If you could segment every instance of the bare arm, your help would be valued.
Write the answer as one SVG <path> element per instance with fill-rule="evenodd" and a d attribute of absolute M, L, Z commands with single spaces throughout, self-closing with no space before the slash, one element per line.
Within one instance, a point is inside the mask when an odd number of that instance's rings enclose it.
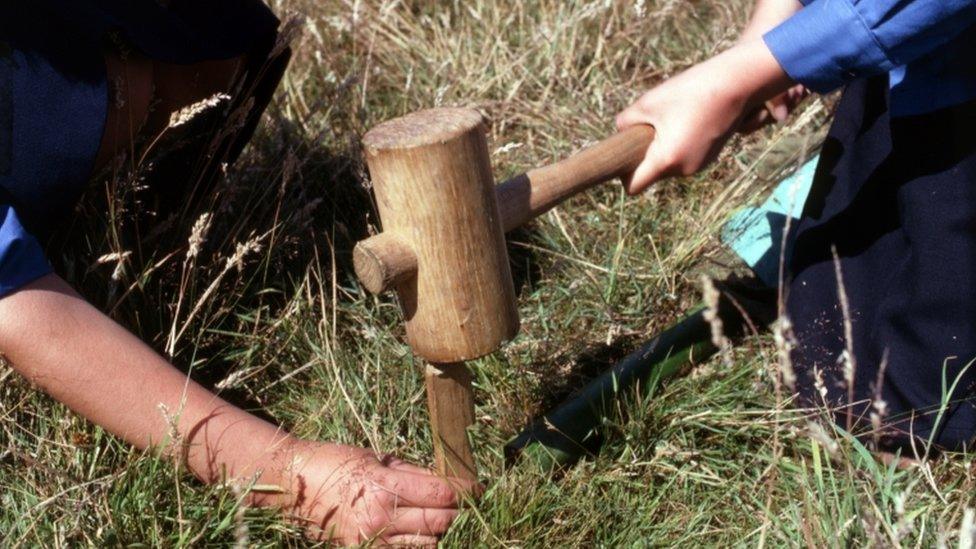
<path fill-rule="evenodd" d="M 0 349 L 17 371 L 46 392 L 75 411 L 140 448 L 162 445 L 171 435 L 178 434 L 185 446 L 187 464 L 196 476 L 207 482 L 217 481 L 219 475 L 214 458 L 218 452 L 230 478 L 243 478 L 267 467 L 274 451 L 285 446 L 291 439 L 276 427 L 229 404 L 189 379 L 134 336 L 86 302 L 57 276 L 51 275 L 0 301 Z"/>
<path fill-rule="evenodd" d="M 445 531 L 457 513 L 457 500 L 451 484 L 418 467 L 390 458 L 381 458 L 367 450 L 339 445 L 300 441 L 275 426 L 229 404 L 190 379 L 131 334 L 86 302 L 60 278 L 51 274 L 0 300 L 0 351 L 20 374 L 78 413 L 138 447 L 183 452 L 187 467 L 203 481 L 241 480 L 282 487 L 284 494 L 253 494 L 251 503 L 286 507 L 303 520 L 315 536 L 351 543 L 375 537 L 392 542 L 432 542 Z M 455 485 L 472 488 L 454 479 Z"/>
<path fill-rule="evenodd" d="M 759 40 L 767 32 L 786 20 L 800 9 L 803 5 L 797 0 L 757 0 L 751 19 L 739 37 L 739 42 L 746 42 L 752 40 Z M 801 85 L 795 85 L 785 92 L 766 101 L 763 108 L 758 109 L 748 114 L 737 129 L 741 132 L 746 133 L 754 131 L 771 122 L 784 122 L 796 107 L 808 94 L 807 90 Z"/>

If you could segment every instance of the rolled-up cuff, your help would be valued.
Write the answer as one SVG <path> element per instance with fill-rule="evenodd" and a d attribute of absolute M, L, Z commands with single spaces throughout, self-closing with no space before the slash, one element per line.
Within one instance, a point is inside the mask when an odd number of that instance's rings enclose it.
<path fill-rule="evenodd" d="M 889 71 L 895 66 L 849 0 L 816 0 L 763 36 L 766 45 L 789 76 L 813 91 L 820 93 L 830 92 L 856 79 Z"/>
<path fill-rule="evenodd" d="M 8 206 L 0 205 L 0 299 L 27 284 L 52 272 L 51 268 L 38 241 L 23 228 L 13 208 Z"/>

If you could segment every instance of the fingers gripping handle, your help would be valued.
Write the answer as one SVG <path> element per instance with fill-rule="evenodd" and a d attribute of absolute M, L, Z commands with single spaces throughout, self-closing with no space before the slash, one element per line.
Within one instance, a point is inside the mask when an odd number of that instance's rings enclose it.
<path fill-rule="evenodd" d="M 651 126 L 637 125 L 626 129 L 561 161 L 523 173 L 496 186 L 496 193 L 502 226 L 505 232 L 515 229 L 577 194 L 606 181 L 619 177 L 625 177 L 638 166 L 654 138 L 655 131 Z M 409 244 L 397 236 L 384 233 L 358 243 L 354 252 L 355 269 L 358 277 L 368 291 L 378 294 L 392 287 L 396 282 L 408 278 L 417 268 L 416 260 Z"/>

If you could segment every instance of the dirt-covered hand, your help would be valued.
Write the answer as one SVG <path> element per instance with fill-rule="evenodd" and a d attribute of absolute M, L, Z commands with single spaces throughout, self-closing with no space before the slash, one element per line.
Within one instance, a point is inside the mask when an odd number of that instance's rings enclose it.
<path fill-rule="evenodd" d="M 383 458 L 366 449 L 330 444 L 303 443 L 292 454 L 286 473 L 294 496 L 291 507 L 295 516 L 303 523 L 310 537 L 348 545 L 369 541 L 398 546 L 434 546 L 458 514 L 459 501 L 467 495 L 475 495 L 481 491 L 479 485 L 458 479 L 445 479 L 428 470 L 388 456 Z"/>

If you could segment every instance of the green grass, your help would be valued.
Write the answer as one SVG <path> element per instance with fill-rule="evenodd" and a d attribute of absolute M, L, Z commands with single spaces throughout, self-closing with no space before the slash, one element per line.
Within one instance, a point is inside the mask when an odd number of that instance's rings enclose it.
<path fill-rule="evenodd" d="M 272 3 L 277 12 L 300 11 L 307 15 L 292 67 L 253 144 L 208 200 L 188 205 L 181 222 L 143 242 L 131 237 L 141 168 L 94 184 L 76 223 L 77 247 L 53 257 L 63 273 L 91 299 L 202 381 L 221 388 L 222 395 L 307 437 L 365 445 L 428 465 L 431 460 L 421 366 L 404 343 L 399 308 L 390 297 L 374 298 L 358 287 L 350 268 L 350 247 L 375 226 L 357 141 L 368 128 L 385 119 L 436 104 L 474 106 L 490 117 L 494 170 L 500 178 L 560 157 L 611 133 L 613 115 L 645 88 L 730 44 L 749 12 L 749 1 L 422 1 L 282 0 Z M 734 141 L 716 164 L 695 178 L 662 183 L 642 197 L 629 199 L 613 184 L 574 199 L 509 238 L 523 324 L 520 336 L 496 354 L 475 362 L 477 409 L 472 438 L 488 491 L 476 507 L 466 511 L 444 540 L 447 546 L 623 546 L 682 545 L 929 546 L 971 535 L 974 482 L 968 456 L 958 456 L 906 472 L 880 467 L 839 431 L 810 436 L 807 417 L 777 398 L 775 348 L 767 338 L 753 338 L 736 350 L 729 366 L 717 359 L 648 399 L 635 398 L 606 427 L 603 453 L 555 477 L 504 463 L 502 445 L 530 420 L 700 301 L 699 274 L 722 271 L 718 229 L 735 208 L 758 200 L 771 185 L 814 151 L 828 122 L 829 102 L 812 99 L 788 125 Z M 7 368 L 0 373 L 0 546 L 125 545 L 306 545 L 300 534 L 273 513 L 241 508 L 239 493 L 201 485 L 168 462 L 133 450 L 34 390 Z M 197 260 L 184 260 L 192 223 L 207 211 L 214 215 L 207 242 Z M 224 269 L 239 243 L 258 242 L 238 268 Z M 128 250 L 124 263 L 94 259 Z"/>

